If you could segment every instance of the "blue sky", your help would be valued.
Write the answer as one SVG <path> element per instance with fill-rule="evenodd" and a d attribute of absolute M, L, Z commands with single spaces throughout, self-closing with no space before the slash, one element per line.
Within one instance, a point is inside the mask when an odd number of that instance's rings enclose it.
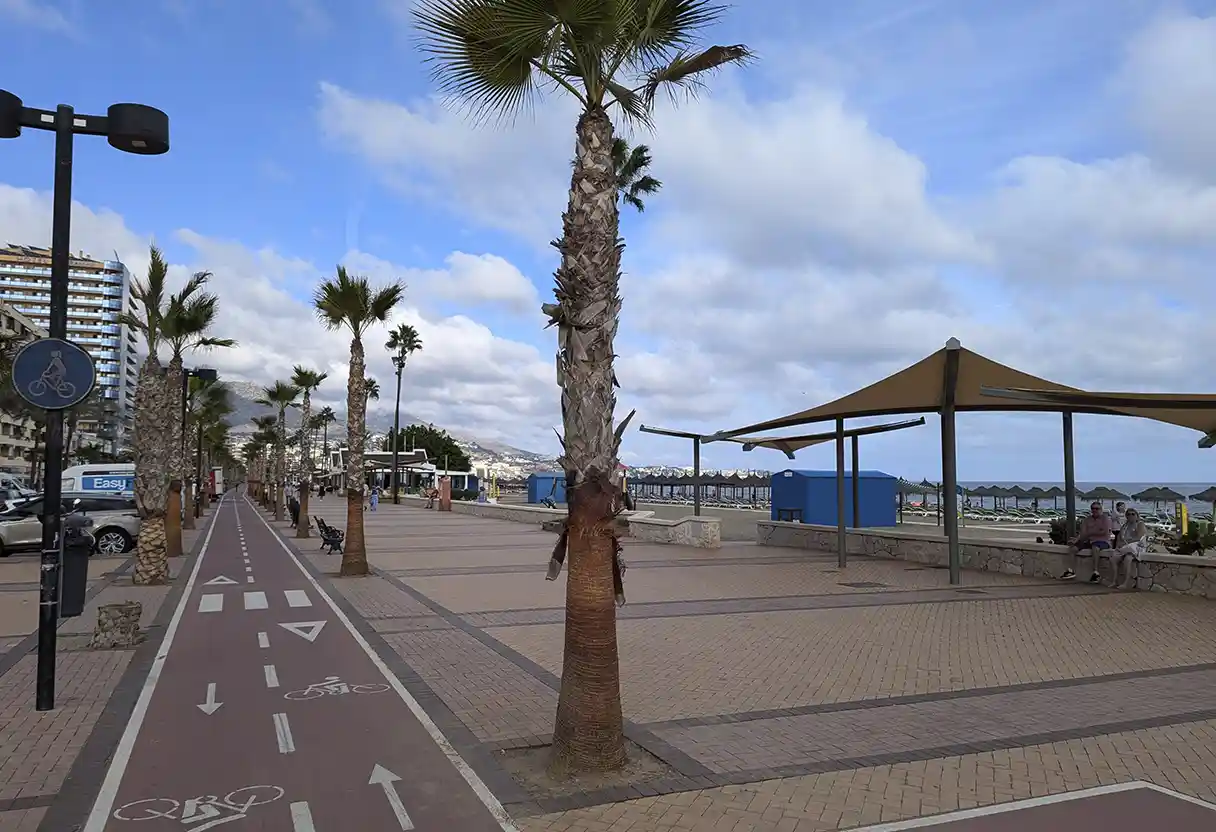
<path fill-rule="evenodd" d="M 661 107 L 650 143 L 664 188 L 642 216 L 624 212 L 626 309 L 620 339 L 621 402 L 644 422 L 710 432 L 824 402 L 922 357 L 953 336 L 991 357 L 1056 380 L 1092 388 L 1210 390 L 1216 376 L 1207 359 L 1216 340 L 1201 311 L 1216 292 L 1208 279 L 1216 233 L 1216 0 L 1025 0 L 1021 2 L 753 0 L 732 10 L 706 41 L 752 45 L 759 60 L 711 79 L 708 93 L 676 109 Z M 266 384 L 301 360 L 331 371 L 330 399 L 340 400 L 346 345 L 309 320 L 307 294 L 337 262 L 410 285 L 401 319 L 419 324 L 427 346 L 407 375 L 404 409 L 454 429 L 548 451 L 557 417 L 549 332 L 535 307 L 549 293 L 575 115 L 568 102 L 548 99 L 509 128 L 478 127 L 438 102 L 409 30 L 409 0 L 340 4 L 330 0 L 150 0 L 142 4 L 0 0 L 0 25 L 17 32 L 0 58 L 1 83 L 34 107 L 66 102 L 93 113 L 118 100 L 153 104 L 171 114 L 173 151 L 153 160 L 116 153 L 98 139 L 77 142 L 75 244 L 99 256 L 116 249 L 138 273 L 150 238 L 165 247 L 177 275 L 208 269 L 224 302 L 224 333 L 241 340 L 238 350 L 205 358 L 231 377 Z M 1093 418 L 1079 422 L 1080 479 L 1216 480 L 1213 463 L 1186 431 Z M 959 467 L 964 479 L 1058 479 L 1058 423 L 1041 417 L 968 418 Z M 45 243 L 52 137 L 33 133 L 0 147 L 0 238 Z M 919 479 L 941 469 L 934 433 L 868 442 L 865 464 Z M 631 434 L 624 451 L 627 462 L 687 462 L 680 444 Z M 708 465 L 785 468 L 783 456 L 712 446 Z M 805 452 L 798 464 L 830 466 L 826 450 Z M 375 356 L 372 373 L 388 380 L 387 358 Z"/>

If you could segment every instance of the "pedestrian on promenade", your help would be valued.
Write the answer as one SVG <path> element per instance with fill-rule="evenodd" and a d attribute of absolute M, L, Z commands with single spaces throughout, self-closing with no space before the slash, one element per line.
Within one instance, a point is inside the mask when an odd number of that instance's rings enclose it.
<path fill-rule="evenodd" d="M 1121 588 L 1127 590 L 1134 588 L 1139 559 L 1147 551 L 1148 541 L 1148 530 L 1146 524 L 1140 518 L 1136 509 L 1128 508 L 1125 512 L 1125 519 L 1116 537 L 1115 547 L 1111 554 L 1113 572 L 1110 587 L 1116 588 L 1121 565 L 1126 564 L 1126 579 Z"/>
<path fill-rule="evenodd" d="M 1100 579 L 1098 571 L 1098 558 L 1100 551 L 1112 549 L 1111 518 L 1104 511 L 1101 503 L 1096 501 L 1091 504 L 1090 515 L 1084 518 L 1077 536 L 1070 543 L 1070 565 L 1061 576 L 1060 580 L 1073 580 L 1076 576 L 1075 570 L 1078 558 L 1082 550 L 1089 550 L 1088 556 L 1093 556 L 1093 571 L 1089 580 L 1090 583 L 1098 583 Z"/>
<path fill-rule="evenodd" d="M 375 512 L 377 509 L 380 497 L 378 487 L 373 487 L 370 493 L 369 498 L 370 511 Z"/>

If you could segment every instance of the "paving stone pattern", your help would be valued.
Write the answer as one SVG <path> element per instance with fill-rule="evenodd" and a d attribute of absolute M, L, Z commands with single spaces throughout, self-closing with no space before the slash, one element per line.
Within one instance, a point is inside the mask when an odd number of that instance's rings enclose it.
<path fill-rule="evenodd" d="M 1059 689 L 1034 690 L 949 700 L 777 718 L 724 725 L 664 729 L 651 728 L 659 737 L 692 755 L 716 772 L 744 771 L 937 749 L 1081 729 L 1099 732 L 1095 726 L 1130 722 L 1147 717 L 1175 716 L 1207 711 L 1216 717 L 1216 669 L 1186 674 L 1125 680 Z"/>
<path fill-rule="evenodd" d="M 0 832 L 36 832 L 46 812 L 46 808 L 35 808 L 29 809 L 0 812 Z"/>
<path fill-rule="evenodd" d="M 58 688 L 55 711 L 35 712 L 32 702 L 35 685 L 36 656 L 26 656 L 11 670 L 0 678 L 0 806 L 6 801 L 54 794 L 58 791 L 132 656 L 130 651 L 68 652 L 59 656 L 57 664 Z"/>

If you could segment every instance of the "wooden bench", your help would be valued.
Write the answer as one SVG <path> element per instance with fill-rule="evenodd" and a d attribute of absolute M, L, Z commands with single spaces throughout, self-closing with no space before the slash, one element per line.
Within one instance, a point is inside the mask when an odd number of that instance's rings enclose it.
<path fill-rule="evenodd" d="M 317 526 L 321 542 L 321 546 L 318 548 L 324 549 L 331 554 L 343 552 L 344 532 L 329 525 L 319 517 L 314 516 Z"/>

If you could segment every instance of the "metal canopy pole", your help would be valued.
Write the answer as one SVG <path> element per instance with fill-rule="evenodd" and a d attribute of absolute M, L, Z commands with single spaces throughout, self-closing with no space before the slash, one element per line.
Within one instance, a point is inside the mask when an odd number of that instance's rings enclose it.
<path fill-rule="evenodd" d="M 859 438 L 856 434 L 851 437 L 852 456 L 851 460 L 852 480 L 852 510 L 853 528 L 860 528 L 860 492 L 859 459 Z"/>
<path fill-rule="evenodd" d="M 948 542 L 949 570 L 949 582 L 953 585 L 961 583 L 961 555 L 959 542 L 956 455 L 956 423 L 955 400 L 958 379 L 961 345 L 957 339 L 951 338 L 946 345 L 941 411 L 941 428 L 944 516 L 945 529 Z"/>
<path fill-rule="evenodd" d="M 700 458 L 701 446 L 701 437 L 693 437 L 693 475 L 694 497 L 693 502 L 694 512 L 694 516 L 701 516 L 701 462 Z"/>
<path fill-rule="evenodd" d="M 1063 411 L 1062 416 L 1065 494 L 1066 502 L 1066 542 L 1074 535 L 1076 522 L 1076 497 L 1073 416 L 1071 411 Z"/>
<path fill-rule="evenodd" d="M 847 543 L 845 509 L 845 482 L 844 478 L 845 450 L 844 419 L 838 418 L 836 422 L 836 469 L 837 513 L 837 542 L 838 566 L 844 569 L 847 565 Z"/>

